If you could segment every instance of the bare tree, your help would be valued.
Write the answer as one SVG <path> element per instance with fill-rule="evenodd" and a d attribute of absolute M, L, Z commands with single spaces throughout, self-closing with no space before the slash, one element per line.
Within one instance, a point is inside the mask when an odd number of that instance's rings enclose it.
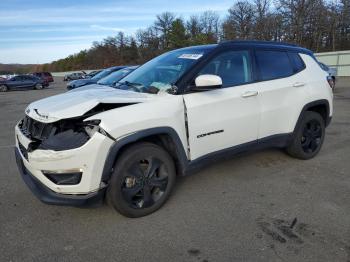
<path fill-rule="evenodd" d="M 224 23 L 223 29 L 227 31 L 223 34 L 227 36 L 231 35 L 241 39 L 246 39 L 250 38 L 254 22 L 254 8 L 252 4 L 246 0 L 242 1 L 238 1 L 228 10 L 229 14 Z"/>
<path fill-rule="evenodd" d="M 195 15 L 192 15 L 189 19 L 186 24 L 186 29 L 189 35 L 189 37 L 191 41 L 195 41 L 195 40 L 198 36 L 198 35 L 202 33 L 202 27 L 199 16 Z"/>
<path fill-rule="evenodd" d="M 271 27 L 267 27 L 267 25 L 271 25 L 271 21 L 269 21 L 271 17 L 270 10 L 270 0 L 254 0 L 255 18 L 255 24 L 253 28 L 253 34 L 255 39 L 266 40 L 271 40 Z"/>
<path fill-rule="evenodd" d="M 217 42 L 219 38 L 219 21 L 220 17 L 216 12 L 210 11 L 205 11 L 200 17 L 200 25 L 202 33 L 205 35 L 208 43 L 215 42 Z"/>

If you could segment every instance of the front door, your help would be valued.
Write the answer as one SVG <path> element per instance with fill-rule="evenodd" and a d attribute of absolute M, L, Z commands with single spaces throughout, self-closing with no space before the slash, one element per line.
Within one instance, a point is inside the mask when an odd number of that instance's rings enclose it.
<path fill-rule="evenodd" d="M 257 84 L 253 82 L 253 72 L 252 67 L 251 54 L 249 50 L 229 50 L 218 54 L 201 69 L 198 75 L 205 74 L 213 74 L 222 77 L 223 86 L 221 89 L 185 94 L 184 99 L 187 112 L 189 135 L 190 156 L 192 161 L 211 152 L 215 152 L 249 142 L 256 143 L 260 118 L 260 108 L 259 104 Z"/>

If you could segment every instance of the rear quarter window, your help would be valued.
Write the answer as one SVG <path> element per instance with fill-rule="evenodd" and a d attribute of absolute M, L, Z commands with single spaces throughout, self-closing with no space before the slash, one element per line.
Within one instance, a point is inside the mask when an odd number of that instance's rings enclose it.
<path fill-rule="evenodd" d="M 296 73 L 302 71 L 304 68 L 305 70 L 305 65 L 302 59 L 298 53 L 291 52 L 290 51 L 289 56 L 294 67 L 294 72 Z"/>
<path fill-rule="evenodd" d="M 260 75 L 260 80 L 269 80 L 287 77 L 292 75 L 294 73 L 294 69 L 290 59 L 287 52 L 283 51 L 258 50 L 257 50 L 255 53 L 256 57 L 256 61 L 259 69 Z"/>

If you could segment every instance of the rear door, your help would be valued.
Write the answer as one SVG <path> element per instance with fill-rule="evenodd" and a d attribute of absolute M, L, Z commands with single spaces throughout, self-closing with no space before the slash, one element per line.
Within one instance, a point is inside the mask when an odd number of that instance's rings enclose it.
<path fill-rule="evenodd" d="M 30 76 L 22 76 L 23 82 L 23 83 L 22 87 L 24 88 L 28 88 L 33 86 L 34 84 L 33 78 Z"/>
<path fill-rule="evenodd" d="M 12 78 L 8 81 L 8 85 L 12 88 L 16 89 L 18 88 L 22 88 L 23 84 L 23 81 L 22 76 L 16 76 Z"/>
<path fill-rule="evenodd" d="M 259 139 L 275 135 L 286 134 L 291 133 L 295 127 L 291 120 L 300 108 L 300 104 L 306 96 L 305 85 L 304 81 L 299 76 L 299 72 L 305 68 L 301 58 L 299 61 L 299 66 L 296 68 L 296 61 L 293 60 L 300 58 L 296 52 L 297 57 L 291 54 L 287 51 L 279 50 L 265 50 L 259 49 L 255 51 L 255 57 L 258 69 L 260 82 L 258 90 L 261 107 L 261 116 L 259 132 Z"/>
<path fill-rule="evenodd" d="M 227 50 L 218 54 L 201 69 L 198 75 L 205 74 L 212 74 L 220 76 L 223 82 L 223 88 L 215 90 L 185 94 L 184 99 L 187 112 L 190 151 L 191 161 L 212 152 L 216 152 L 249 142 L 256 143 L 257 139 L 260 116 L 260 112 L 257 88 L 257 84 L 253 82 L 253 66 L 251 52 L 250 50 Z"/>

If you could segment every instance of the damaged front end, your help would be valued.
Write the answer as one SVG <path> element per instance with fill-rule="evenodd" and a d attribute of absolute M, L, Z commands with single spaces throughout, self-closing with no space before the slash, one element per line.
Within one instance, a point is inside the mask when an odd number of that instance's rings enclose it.
<path fill-rule="evenodd" d="M 28 146 L 27 152 L 32 152 L 37 149 L 58 151 L 75 149 L 82 146 L 97 132 L 108 136 L 107 132 L 100 127 L 99 128 L 100 120 L 83 121 L 84 117 L 60 120 L 52 123 L 45 123 L 37 121 L 26 115 L 23 120 L 19 122 L 18 127 L 23 134 L 32 141 Z"/>
<path fill-rule="evenodd" d="M 100 114 L 112 110 L 146 101 L 150 98 L 131 93 L 119 91 L 112 89 L 104 89 L 102 90 L 89 90 L 74 94 L 67 93 L 47 98 L 31 103 L 25 111 L 25 116 L 15 127 L 15 139 L 16 143 L 15 154 L 18 167 L 24 181 L 36 196 L 42 201 L 49 204 L 78 205 L 103 197 L 103 193 L 106 188 L 106 183 L 101 180 L 104 163 L 115 140 L 103 127 Z"/>

